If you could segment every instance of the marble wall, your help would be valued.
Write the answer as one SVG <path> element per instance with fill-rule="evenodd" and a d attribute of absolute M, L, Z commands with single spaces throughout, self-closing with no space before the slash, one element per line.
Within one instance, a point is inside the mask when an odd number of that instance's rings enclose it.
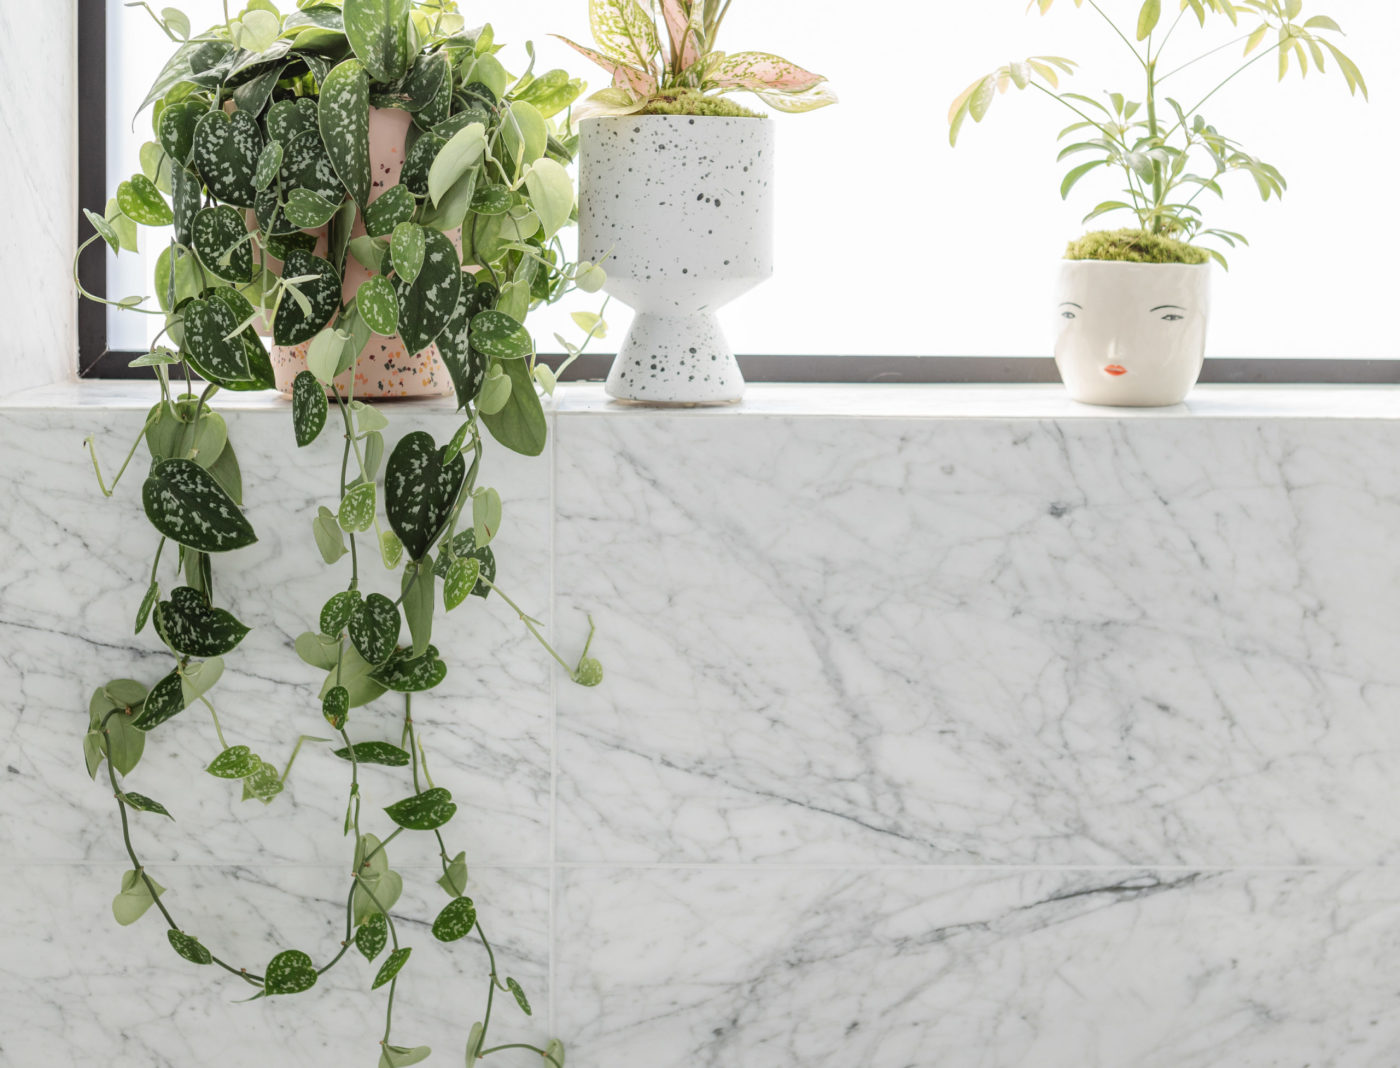
<path fill-rule="evenodd" d="M 474 664 L 414 708 L 439 780 L 455 792 L 478 905 L 538 1010 L 532 1022 L 507 1009 L 507 1031 L 532 1039 L 559 1032 L 578 1067 L 860 1065 L 865 1068 L 1393 1066 L 1400 1054 L 1392 961 L 1400 947 L 1400 716 L 1400 547 L 1400 420 L 1395 391 L 1200 390 L 1186 410 L 1114 414 L 1074 407 L 1050 389 L 754 389 L 743 408 L 705 413 L 616 410 L 592 387 L 570 387 L 554 414 L 551 450 L 538 462 L 492 454 L 489 477 L 507 492 L 500 579 L 574 651 L 592 614 L 608 678 L 596 691 L 569 685 L 498 602 L 474 606 L 440 633 Z M 107 907 L 125 863 L 109 794 L 86 779 L 79 745 L 93 682 L 161 662 L 150 636 L 132 639 L 127 621 L 152 548 L 131 485 L 107 502 L 95 490 L 81 438 L 111 428 L 110 458 L 148 400 L 115 386 L 42 393 L 0 404 L 0 499 L 7 502 L 0 581 L 0 712 L 0 853 L 11 861 L 0 895 L 0 999 L 22 1024 L 0 1029 L 0 1064 L 213 1065 L 373 1063 L 377 1004 L 361 962 L 328 983 L 335 996 L 237 1006 L 241 991 L 175 958 L 151 921 L 117 929 Z M 316 748 L 300 757 L 286 794 L 267 810 L 190 771 L 215 751 L 210 724 L 189 712 L 160 732 L 131 785 L 170 803 L 177 817 L 145 851 L 198 933 L 255 962 L 287 944 L 332 945 L 346 859 L 328 829 L 341 819 L 343 765 Z M 291 440 L 281 402 L 248 400 L 229 416 L 261 542 L 228 561 L 224 588 L 255 632 L 232 657 L 221 705 L 226 731 L 276 758 L 319 723 L 310 677 L 287 650 L 307 605 L 335 585 L 294 516 L 313 512 L 324 473 L 276 462 Z M 411 929 L 416 951 L 399 1036 L 454 1064 L 480 1002 L 483 961 Z M 453 425 L 449 411 L 414 409 L 439 438 Z M 389 709 L 365 724 L 391 741 L 399 730 Z M 430 864 L 431 851 L 409 843 L 395 863 Z"/>
<path fill-rule="evenodd" d="M 6 343 L 0 351 L 0 394 L 66 380 L 75 375 L 77 346 L 76 305 L 71 279 L 73 254 L 78 242 L 77 133 L 78 94 L 76 60 L 78 14 L 76 0 L 36 4 L 7 0 L 0 4 L 0 70 L 5 74 L 5 91 L 0 94 L 0 138 L 9 150 L 0 185 L 4 206 L 6 252 L 0 259 L 0 304 L 6 311 Z"/>

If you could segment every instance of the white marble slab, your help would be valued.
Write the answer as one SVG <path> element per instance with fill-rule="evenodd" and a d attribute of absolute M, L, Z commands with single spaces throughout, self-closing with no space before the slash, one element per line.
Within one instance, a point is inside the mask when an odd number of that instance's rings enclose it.
<path fill-rule="evenodd" d="M 375 1065 L 383 1036 L 387 987 L 371 993 L 370 986 L 384 955 L 370 965 L 354 948 L 308 992 L 238 1004 L 254 991 L 215 966 L 196 967 L 175 955 L 165 937 L 165 924 L 153 908 L 130 928 L 116 926 L 109 907 L 124 868 L 119 864 L 13 865 L 6 870 L 5 923 L 0 926 L 0 997 L 6 1005 L 0 1059 L 5 1065 L 103 1065 L 112 1068 L 264 1068 L 268 1066 Z M 152 873 L 169 890 L 162 898 L 180 923 L 223 959 L 258 972 L 281 949 L 302 949 L 320 967 L 339 949 L 343 935 L 347 868 L 152 866 Z M 433 1064 L 461 1064 L 468 1031 L 485 1010 L 489 965 L 478 940 L 439 944 L 428 930 L 433 918 L 448 901 L 429 870 L 402 869 L 406 890 L 395 912 L 401 944 L 414 950 L 400 975 L 390 1042 L 403 1046 L 430 1045 Z M 510 997 L 496 997 L 490 1043 L 523 1041 L 541 1045 L 549 1039 L 549 879 L 543 871 L 473 869 L 469 888 L 504 975 L 515 977 L 533 1001 L 534 1019 L 523 1016 Z M 496 1068 L 539 1068 L 539 1056 L 514 1049 L 490 1058 Z"/>
<path fill-rule="evenodd" d="M 0 5 L 0 70 L 4 70 L 7 89 L 0 99 L 0 142 L 8 147 L 4 221 L 7 252 L 0 260 L 0 284 L 7 325 L 5 344 L 0 350 L 0 394 L 71 378 L 76 373 L 76 300 L 72 282 L 72 260 L 78 244 L 76 3 L 28 4 L 10 2 Z"/>
<path fill-rule="evenodd" d="M 1393 1010 L 1393 959 L 1400 946 L 1400 872 L 1005 871 L 948 869 L 839 871 L 747 869 L 576 869 L 563 878 L 558 925 L 573 936 L 560 944 L 556 976 L 558 1027 L 574 1037 L 586 1066 L 646 1065 L 658 1068 L 711 1065 L 895 1068 L 1251 1068 L 1329 1065 L 1368 1068 L 1392 1064 L 1400 1043 L 1400 1019 Z"/>
<path fill-rule="evenodd" d="M 1399 857 L 1400 753 L 1400 603 L 1394 594 L 1400 574 L 1400 424 L 1392 420 L 1031 420 L 869 419 L 569 413 L 558 415 L 557 562 L 560 613 L 593 611 L 609 676 L 604 688 L 559 692 L 558 856 L 573 862 L 975 863 L 1081 865 L 1375 864 Z"/>
<path fill-rule="evenodd" d="M 0 689 L 14 698 L 0 707 L 0 735 L 11 741 L 0 769 L 7 802 L 28 818 L 0 820 L 0 849 L 25 860 L 113 860 L 122 856 L 108 787 L 89 782 L 80 755 L 89 694 L 102 682 L 134 673 L 150 686 L 170 668 L 170 659 L 151 629 L 133 638 L 131 625 L 157 540 L 140 512 L 140 483 L 149 460 L 139 455 L 114 498 L 103 500 L 81 441 L 96 431 L 108 477 L 124 454 L 150 397 L 137 409 L 10 408 L 0 413 L 0 500 L 7 502 L 0 569 Z M 229 744 L 247 744 L 269 761 L 284 766 L 298 735 L 328 736 L 316 695 L 320 674 L 298 661 L 290 645 L 300 631 L 314 628 L 320 604 L 348 578 L 348 559 L 327 569 L 314 546 L 309 522 L 338 475 L 339 453 L 330 434 L 295 459 L 287 403 L 268 399 L 229 411 L 230 432 L 243 466 L 248 515 L 262 540 L 218 563 L 214 583 L 253 633 L 226 659 L 227 673 L 213 694 Z M 437 623 L 435 642 L 452 664 L 446 683 L 414 701 L 414 719 L 436 782 L 450 788 L 462 809 L 459 847 L 481 863 L 537 863 L 549 860 L 551 663 L 503 603 L 474 599 Z M 194 707 L 150 736 L 146 757 L 127 785 L 165 803 L 178 819 L 154 824 L 146 855 L 190 863 L 340 861 L 336 834 L 346 808 L 347 765 L 316 744 L 298 758 L 286 791 L 269 807 L 239 800 L 238 785 L 198 773 L 219 751 L 210 718 Z M 507 500 L 498 550 L 501 584 L 523 605 L 549 616 L 549 460 L 528 461 L 493 448 L 483 466 L 483 484 L 499 483 Z M 351 713 L 353 739 L 401 741 L 403 704 L 388 694 L 374 706 Z M 370 812 L 414 792 L 406 769 L 368 768 L 364 803 Z M 456 429 L 449 406 L 415 410 L 416 421 L 443 441 Z M 364 588 L 397 591 L 398 576 L 388 577 L 369 552 Z"/>

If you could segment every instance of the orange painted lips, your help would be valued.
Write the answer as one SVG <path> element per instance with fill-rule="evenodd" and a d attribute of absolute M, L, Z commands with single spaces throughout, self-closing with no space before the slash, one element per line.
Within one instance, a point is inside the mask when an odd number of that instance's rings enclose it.
<path fill-rule="evenodd" d="M 1116 377 L 1121 376 L 1127 373 L 1126 368 L 1116 364 L 1112 364 L 1104 368 L 1105 372 Z"/>

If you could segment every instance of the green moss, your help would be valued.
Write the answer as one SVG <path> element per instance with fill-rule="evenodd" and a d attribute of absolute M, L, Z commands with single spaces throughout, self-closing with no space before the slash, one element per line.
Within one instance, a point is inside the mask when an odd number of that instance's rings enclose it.
<path fill-rule="evenodd" d="M 662 91 L 648 101 L 648 105 L 638 113 L 644 115 L 679 115 L 761 118 L 765 117 L 725 97 L 706 95 L 694 89 L 671 89 Z"/>
<path fill-rule="evenodd" d="M 1065 256 L 1067 260 L 1095 260 L 1162 264 L 1175 263 L 1198 265 L 1208 262 L 1209 254 L 1203 249 L 1163 236 L 1136 229 L 1092 232 L 1069 244 Z"/>

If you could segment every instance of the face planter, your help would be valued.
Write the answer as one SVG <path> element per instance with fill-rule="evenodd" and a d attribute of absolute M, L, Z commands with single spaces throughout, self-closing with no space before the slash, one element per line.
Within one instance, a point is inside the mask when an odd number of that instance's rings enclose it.
<path fill-rule="evenodd" d="M 606 291 L 637 311 L 607 379 L 606 392 L 616 399 L 645 403 L 683 405 L 727 404 L 741 399 L 745 382 L 714 312 L 772 275 L 774 127 L 770 119 L 668 115 L 589 118 L 583 122 L 580 158 L 579 258 L 601 263 L 607 274 Z"/>
<path fill-rule="evenodd" d="M 1057 332 L 1055 360 L 1070 397 L 1079 402 L 1107 406 L 1156 407 L 1179 404 L 1195 384 L 1203 365 L 1209 308 L 1210 265 L 1156 264 L 1084 260 L 1064 262 L 1060 270 L 1055 309 Z"/>

